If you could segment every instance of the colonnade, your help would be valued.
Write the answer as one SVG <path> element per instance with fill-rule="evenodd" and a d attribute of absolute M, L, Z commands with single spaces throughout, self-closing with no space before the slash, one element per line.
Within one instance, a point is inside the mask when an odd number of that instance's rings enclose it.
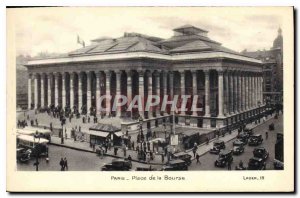
<path fill-rule="evenodd" d="M 139 95 L 145 99 L 151 95 L 157 95 L 161 98 L 166 95 L 171 99 L 176 95 L 199 95 L 200 97 L 197 103 L 204 109 L 200 112 L 180 112 L 181 115 L 185 115 L 210 117 L 214 115 L 221 118 L 240 113 L 252 109 L 261 105 L 263 101 L 262 88 L 263 81 L 261 73 L 257 72 L 232 70 L 214 69 L 205 69 L 201 70 L 176 70 L 172 71 L 160 70 L 122 70 L 112 71 L 108 70 L 100 71 L 93 71 L 41 73 L 33 73 L 29 74 L 28 83 L 28 109 L 32 108 L 36 109 L 51 106 L 49 105 L 59 106 L 63 108 L 68 107 L 73 108 L 75 105 L 79 110 L 84 106 L 88 111 L 93 106 L 96 110 L 97 114 L 100 114 L 100 106 L 106 106 L 105 114 L 119 116 L 125 115 L 130 117 L 134 114 L 144 115 L 149 118 L 164 115 L 171 113 L 170 111 L 162 112 L 160 108 L 161 103 L 145 112 L 144 108 L 145 104 L 143 99 L 143 108 L 136 112 L 126 110 L 135 95 Z M 113 105 L 111 100 L 106 100 L 101 104 L 100 97 L 104 95 L 113 99 L 120 95 L 124 95 L 128 97 L 128 102 L 127 106 L 117 108 L 115 113 L 111 110 Z M 213 105 L 217 108 L 212 109 Z"/>

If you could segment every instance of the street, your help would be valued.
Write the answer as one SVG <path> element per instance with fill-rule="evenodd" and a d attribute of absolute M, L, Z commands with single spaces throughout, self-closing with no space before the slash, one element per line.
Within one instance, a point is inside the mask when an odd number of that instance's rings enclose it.
<path fill-rule="evenodd" d="M 39 159 L 40 164 L 39 165 L 39 171 L 60 171 L 60 167 L 59 163 L 62 158 L 66 157 L 68 162 L 68 171 L 100 171 L 102 166 L 106 163 L 110 163 L 114 158 L 106 156 L 102 159 L 94 153 L 85 152 L 67 148 L 51 145 L 49 145 L 49 161 L 47 164 L 44 157 Z M 17 169 L 20 171 L 35 171 L 35 166 L 32 166 L 36 159 L 32 159 L 27 163 L 17 163 Z M 141 164 L 140 163 L 132 162 L 132 170 L 134 170 L 138 167 L 142 166 L 143 167 L 149 167 L 149 165 Z M 160 168 L 161 166 L 152 165 L 151 168 Z"/>
<path fill-rule="evenodd" d="M 40 158 L 39 171 L 59 171 L 60 167 L 59 163 L 60 159 L 66 157 L 68 162 L 69 171 L 99 171 L 102 165 L 110 162 L 115 158 L 106 156 L 102 159 L 94 153 L 86 152 L 62 147 L 53 145 L 49 145 L 49 158 L 50 160 L 47 164 L 45 158 Z M 271 119 L 261 125 L 257 126 L 254 130 L 254 134 L 262 134 L 264 139 L 263 143 L 259 146 L 265 147 L 269 152 L 269 157 L 266 162 L 267 162 L 266 170 L 273 170 L 274 147 L 276 140 L 276 136 L 277 132 L 282 132 L 283 128 L 283 118 L 281 114 L 278 120 Z M 214 162 L 218 157 L 218 155 L 210 154 L 211 153 L 206 153 L 200 157 L 201 164 L 197 164 L 194 159 L 189 167 L 189 170 L 227 170 L 227 167 L 223 168 L 215 167 Z M 248 161 L 253 155 L 253 149 L 256 147 L 245 145 L 245 152 L 238 156 L 235 155 L 232 165 L 232 170 L 234 170 L 236 165 L 242 160 L 245 166 L 247 166 Z M 24 164 L 18 163 L 17 169 L 23 171 L 33 171 L 36 169 L 32 164 L 36 161 L 34 159 Z M 268 129 L 268 125 L 273 122 L 275 125 L 275 130 L 269 132 L 269 136 L 267 140 L 265 138 L 265 133 Z M 132 165 L 133 165 L 132 170 L 134 170 L 140 166 L 145 167 L 149 167 L 149 165 L 133 162 Z M 232 144 L 235 139 L 233 139 L 226 143 L 226 149 L 232 149 L 233 145 Z M 152 165 L 151 167 L 160 170 L 162 166 L 160 165 Z"/>
<path fill-rule="evenodd" d="M 273 164 L 274 157 L 276 137 L 277 132 L 281 132 L 282 134 L 283 128 L 283 117 L 281 114 L 277 121 L 273 118 L 265 123 L 256 127 L 254 130 L 254 134 L 262 134 L 264 140 L 263 143 L 259 146 L 266 148 L 269 152 L 269 157 L 266 162 L 267 163 L 266 170 L 270 170 L 274 169 Z M 221 168 L 213 166 L 215 161 L 218 157 L 218 155 L 210 154 L 211 153 L 207 153 L 200 157 L 200 160 L 201 164 L 196 164 L 195 160 L 193 161 L 191 166 L 189 166 L 189 170 L 227 170 L 227 167 Z M 248 161 L 252 156 L 253 158 L 253 153 L 252 153 L 255 147 L 256 146 L 250 146 L 246 145 L 245 148 L 245 152 L 240 155 L 234 155 L 233 157 L 232 170 L 234 170 L 241 160 L 247 168 Z M 275 130 L 273 131 L 269 131 L 269 136 L 267 140 L 265 138 L 265 132 L 268 131 L 268 125 L 272 123 L 273 122 L 275 126 Z M 233 143 L 234 139 L 225 144 L 227 149 L 231 150 L 233 147 Z"/>

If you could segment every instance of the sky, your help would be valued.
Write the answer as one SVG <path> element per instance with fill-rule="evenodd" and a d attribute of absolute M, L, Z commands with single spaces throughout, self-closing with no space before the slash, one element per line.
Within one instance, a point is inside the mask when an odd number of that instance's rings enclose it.
<path fill-rule="evenodd" d="M 195 26 L 208 31 L 208 36 L 212 39 L 219 42 L 224 46 L 239 52 L 245 49 L 249 51 L 268 49 L 272 47 L 273 41 L 276 37 L 278 28 L 282 26 L 283 20 L 280 10 L 273 8 L 245 8 L 183 7 L 146 7 L 142 8 L 126 7 L 86 7 L 78 8 L 67 7 L 63 8 L 30 8 L 8 9 L 7 14 L 7 22 L 14 27 L 16 51 L 17 55 L 27 55 L 34 56 L 41 52 L 56 53 L 66 53 L 82 47 L 77 42 L 77 34 L 88 44 L 93 39 L 100 37 L 119 37 L 123 36 L 124 32 L 135 32 L 163 38 L 170 38 L 173 34 L 172 29 L 187 24 Z"/>

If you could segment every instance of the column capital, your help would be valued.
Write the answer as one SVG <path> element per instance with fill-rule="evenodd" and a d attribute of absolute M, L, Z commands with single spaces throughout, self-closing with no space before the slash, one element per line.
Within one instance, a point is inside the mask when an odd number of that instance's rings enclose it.
<path fill-rule="evenodd" d="M 57 79 L 60 75 L 60 73 L 58 72 L 54 72 L 53 74 Z"/>
<path fill-rule="evenodd" d="M 137 70 L 137 74 L 138 72 L 139 77 L 144 76 L 145 70 Z"/>
<path fill-rule="evenodd" d="M 223 75 L 225 71 L 222 69 L 218 69 L 216 70 L 218 74 L 219 75 Z"/>
<path fill-rule="evenodd" d="M 203 69 L 204 74 L 207 75 L 210 73 L 210 69 Z"/>

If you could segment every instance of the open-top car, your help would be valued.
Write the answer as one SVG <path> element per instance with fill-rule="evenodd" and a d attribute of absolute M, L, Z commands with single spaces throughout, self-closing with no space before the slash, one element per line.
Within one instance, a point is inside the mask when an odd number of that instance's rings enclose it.
<path fill-rule="evenodd" d="M 179 153 L 174 153 L 172 156 L 173 159 L 180 159 L 186 162 L 188 166 L 189 165 L 191 164 L 191 160 L 192 156 L 189 154 L 184 152 L 177 152 Z"/>
<path fill-rule="evenodd" d="M 261 144 L 262 144 L 263 140 L 262 135 L 260 134 L 257 134 L 250 136 L 248 144 L 250 146 L 257 146 Z"/>
<path fill-rule="evenodd" d="M 215 162 L 215 166 L 220 167 L 224 167 L 233 161 L 233 152 L 230 150 L 222 150 L 219 155 L 218 159 Z"/>
<path fill-rule="evenodd" d="M 218 140 L 213 143 L 213 147 L 214 148 L 210 149 L 210 153 L 215 154 L 219 154 L 221 149 L 225 149 L 225 142 L 221 140 Z"/>
<path fill-rule="evenodd" d="M 186 162 L 182 160 L 178 159 L 176 160 L 172 160 L 167 163 L 168 164 L 162 167 L 162 171 L 175 171 L 188 170 L 188 166 Z"/>
<path fill-rule="evenodd" d="M 103 171 L 129 171 L 132 167 L 132 165 L 130 161 L 126 159 L 113 159 L 111 163 L 105 164 L 101 167 L 102 172 Z"/>
<path fill-rule="evenodd" d="M 254 158 L 250 158 L 248 164 L 248 170 L 264 170 L 266 169 L 266 165 L 265 161 L 261 158 L 253 157 Z"/>
<path fill-rule="evenodd" d="M 29 149 L 20 147 L 18 148 L 17 149 L 17 161 L 24 163 L 29 161 L 31 158 L 31 153 L 32 153 L 31 149 Z"/>
<path fill-rule="evenodd" d="M 255 148 L 253 151 L 253 153 L 254 157 L 261 158 L 264 160 L 266 160 L 269 156 L 269 152 L 263 147 L 257 147 L 259 148 Z"/>
<path fill-rule="evenodd" d="M 234 143 L 233 147 L 232 151 L 233 149 L 233 154 L 235 155 L 239 155 L 244 152 L 244 146 L 243 142 L 238 141 Z"/>

